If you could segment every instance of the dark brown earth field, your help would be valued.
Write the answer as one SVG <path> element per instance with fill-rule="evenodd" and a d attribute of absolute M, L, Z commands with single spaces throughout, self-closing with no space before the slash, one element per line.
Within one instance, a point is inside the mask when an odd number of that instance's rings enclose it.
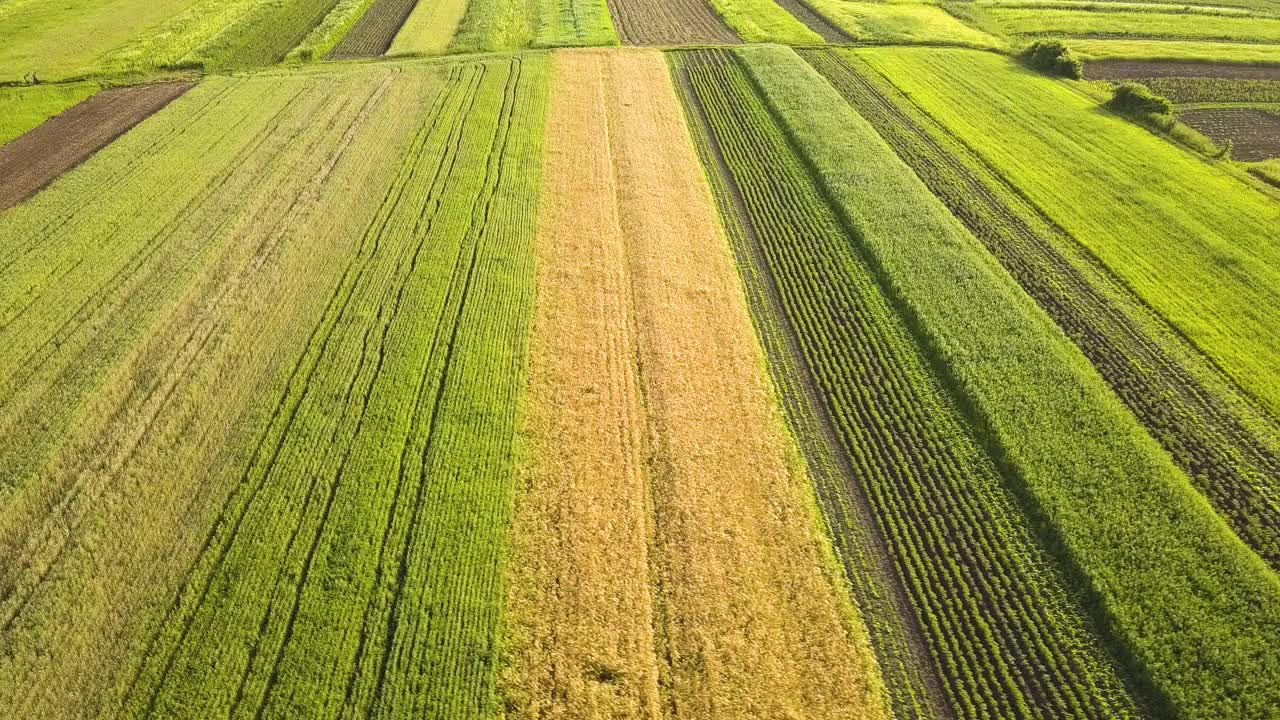
<path fill-rule="evenodd" d="M 106 90 L 83 102 L 0 148 L 0 211 L 12 207 L 33 195 L 65 172 L 78 165 L 146 118 L 158 111 L 192 87 L 192 83 L 173 82 Z"/>
<path fill-rule="evenodd" d="M 740 39 L 721 17 L 703 0 L 614 0 L 608 4 L 618 35 L 625 44 L 662 46 L 739 43 Z"/>
<path fill-rule="evenodd" d="M 1220 144 L 1229 139 L 1233 144 L 1232 158 L 1239 160 L 1251 162 L 1280 157 L 1280 115 L 1255 108 L 1209 108 L 1186 111 L 1179 117 L 1183 122 L 1208 136 Z"/>
<path fill-rule="evenodd" d="M 1253 65 L 1183 61 L 1149 61 L 1109 60 L 1086 63 L 1085 74 L 1090 80 L 1126 80 L 1171 77 L 1193 77 L 1250 80 L 1280 80 L 1280 66 L 1270 65 Z"/>

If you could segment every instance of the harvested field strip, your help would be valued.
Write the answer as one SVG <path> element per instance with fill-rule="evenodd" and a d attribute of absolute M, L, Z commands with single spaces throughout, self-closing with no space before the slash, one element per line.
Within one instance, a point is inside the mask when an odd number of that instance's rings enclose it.
<path fill-rule="evenodd" d="M 661 54 L 650 52 L 557 53 L 557 88 L 548 138 L 547 186 L 540 231 L 539 293 L 530 387 L 526 476 L 518 506 L 510 592 L 513 662 L 504 684 L 508 716 L 748 718 L 799 715 L 816 718 L 885 717 L 875 667 L 860 624 L 831 573 L 803 466 L 791 461 L 736 274 Z M 631 101 L 639 91 L 649 102 Z"/>
<path fill-rule="evenodd" d="M 904 624 L 920 628 L 947 695 L 939 715 L 976 718 L 1042 713 L 1056 717 L 1116 717 L 1138 715 L 1048 558 L 1037 546 L 1013 497 L 1002 486 L 998 472 L 964 429 L 963 419 L 933 375 L 925 358 L 838 221 L 743 72 L 725 50 L 679 56 L 698 105 L 706 110 L 715 144 L 723 154 L 731 183 L 742 196 L 751 233 L 738 236 L 739 263 L 765 262 L 752 272 L 775 279 L 784 320 L 794 328 L 803 356 L 799 360 L 816 381 L 844 453 L 858 475 L 823 495 L 837 502 L 852 503 L 851 493 L 865 493 L 875 516 L 876 532 L 885 537 L 901 583 L 919 617 Z M 917 688 L 893 686 L 890 693 L 921 696 Z M 746 237 L 759 239 L 759 251 L 740 246 Z"/>
<path fill-rule="evenodd" d="M 852 54 L 807 50 L 802 53 L 880 133 L 915 172 L 993 254 L 1087 356 L 1118 395 L 1235 528 L 1238 534 L 1273 566 L 1280 570 L 1280 486 L 1280 460 L 1275 449 L 1250 428 L 1267 422 L 1231 391 L 1229 382 L 1191 348 L 1179 343 L 1176 334 L 1103 270 L 1071 251 L 1075 241 L 1022 200 L 1014 189 L 961 142 L 911 106 L 909 101 Z"/>
<path fill-rule="evenodd" d="M 174 145 L 172 159 L 236 169 L 209 200 L 194 207 L 188 222 L 169 231 L 174 247 L 156 256 L 189 255 L 198 266 L 188 271 L 172 264 L 138 273 L 147 292 L 133 295 L 134 306 L 110 309 L 77 332 L 93 339 L 62 345 L 78 371 L 28 383 L 37 408 L 70 404 L 78 408 L 73 421 L 53 421 L 67 436 L 38 478 L 4 503 L 3 524 L 26 514 L 32 531 L 49 531 L 48 540 L 21 553 L 5 549 L 16 564 L 5 568 L 3 583 L 24 582 L 17 573 L 44 572 L 44 577 L 19 615 L 6 622 L 0 642 L 6 649 L 0 686 L 0 714 L 80 718 L 101 712 L 142 649 L 137 642 L 159 621 L 212 516 L 203 515 L 227 487 L 241 442 L 251 443 L 256 422 L 253 400 L 266 373 L 305 339 L 297 322 L 322 296 L 323 273 L 312 272 L 346 252 L 345 233 L 356 231 L 358 194 L 338 189 L 346 183 L 362 189 L 374 170 L 367 161 L 399 120 L 378 100 L 387 70 L 298 100 L 296 90 L 275 81 L 211 79 L 165 115 L 194 136 L 209 130 L 199 119 L 209 97 L 244 96 L 265 111 L 252 122 L 272 124 L 279 140 L 306 129 L 306 137 L 247 157 L 231 142 L 226 153 L 191 154 Z M 76 496 L 44 520 L 30 514 L 40 496 L 73 484 Z M 79 206 L 83 214 L 109 213 L 118 195 L 109 193 Z M 57 196 L 82 190 L 68 182 L 35 201 L 52 206 Z M 140 167 L 139 176 L 118 187 L 126 196 L 158 169 Z M 122 143 L 135 144 L 163 129 L 152 123 Z M 88 176 L 111 160 L 99 156 L 72 177 Z M 195 175 L 166 185 L 181 198 L 184 185 L 204 183 Z M 126 330 L 151 317 L 152 327 L 139 339 Z M 41 217 L 34 212 L 10 218 L 27 228 Z M 136 227 L 146 233 L 145 214 L 125 214 Z M 225 113 L 242 116 L 245 110 L 228 101 Z M 30 416 L 25 426 L 38 427 L 49 420 Z M 93 385 L 71 396 L 66 385 Z M 31 561 L 49 557 L 46 573 Z M 211 127 L 225 125 L 214 107 Z M 193 234 L 212 250 L 189 243 Z M 278 115 L 281 104 L 291 108 L 288 118 Z M 349 100 L 319 102 L 329 94 Z M 0 411 L 8 425 L 13 407 Z M 249 131 L 244 142 L 261 142 Z"/>
<path fill-rule="evenodd" d="M 418 0 L 375 0 L 372 4 L 356 22 L 342 40 L 327 56 L 332 59 L 349 59 L 380 56 L 386 53 L 403 25 L 418 4 Z"/>
<path fill-rule="evenodd" d="M 165 83 L 104 91 L 66 111 L 0 148 L 0 212 L 20 203 L 166 105 L 191 87 L 190 83 Z"/>
<path fill-rule="evenodd" d="M 158 717 L 245 713 L 260 717 L 427 714 L 455 717 L 483 714 L 490 703 L 517 396 L 523 384 L 523 346 L 532 299 L 532 243 L 546 66 L 535 58 L 399 71 L 394 65 L 351 72 L 353 89 L 278 77 L 235 84 L 226 100 L 266 106 L 252 122 L 268 128 L 245 159 L 249 166 L 230 174 L 226 196 L 196 205 L 215 215 L 251 198 L 234 184 L 244 181 L 267 206 L 210 231 L 210 241 L 234 238 L 199 283 L 189 341 L 174 344 L 188 323 L 179 314 L 128 364 L 143 366 L 114 380 L 87 427 L 106 425 L 107 433 L 77 439 L 21 488 L 35 501 L 38 487 L 104 487 L 105 504 L 87 497 L 65 505 L 76 525 L 50 518 L 50 540 L 21 546 L 35 553 L 7 575 L 14 613 L 0 636 L 7 671 L 0 685 L 0 708 L 43 708 L 40 717 L 84 717 L 77 704 L 113 697 L 111 713 Z M 216 390 L 217 370 L 249 363 L 259 367 L 229 389 L 242 405 L 213 404 L 214 424 L 191 413 Z M 260 274 L 293 287 L 277 311 L 277 299 L 259 298 L 267 328 L 239 318 Z M 150 516 L 171 532 L 94 551 L 84 544 L 133 529 L 128 510 Z M 81 603 L 73 592 L 104 575 L 144 587 Z M 246 275 L 233 263 L 256 242 L 290 254 L 293 268 L 253 260 Z M 261 340 L 269 352 L 226 349 L 228 323 Z M 37 638 L 74 631 L 58 662 Z M 138 496 L 172 493 L 179 503 L 151 506 Z M 75 676 L 99 690 L 58 693 Z M 95 613 L 81 624 L 67 614 L 82 603 Z M 270 103 L 245 89 L 279 85 Z M 95 567 L 99 550 L 118 557 L 109 566 Z M 163 465 L 173 452 L 195 464 Z M 224 447 L 214 434 L 238 436 Z"/>
<path fill-rule="evenodd" d="M 1005 481 L 1034 519 L 1047 549 L 1054 554 L 1133 677 L 1151 692 L 1159 715 L 1198 718 L 1264 714 L 1277 705 L 1275 685 L 1265 680 L 1280 671 L 1272 649 L 1280 639 L 1280 586 L 1273 571 L 1237 537 L 1113 393 L 1088 360 L 896 154 L 820 75 L 787 48 L 752 48 L 738 51 L 788 136 L 803 151 L 833 208 L 857 237 L 928 349 L 933 368 L 960 400 L 969 425 L 1001 467 Z M 946 57 L 949 84 L 962 83 L 959 56 L 992 59 L 1007 71 L 987 88 L 1006 92 L 1024 72 L 1005 59 L 971 51 L 926 50 Z M 968 101 L 946 109 L 951 112 L 1014 113 L 1009 106 Z M 929 72 L 904 73 L 898 67 L 893 81 L 928 82 Z M 894 63 L 918 58 L 916 49 L 894 48 Z M 857 53 L 885 63 L 884 51 L 869 49 Z M 1027 74 L 1033 81 L 1056 89 L 1064 84 Z M 1035 96 L 1020 86 L 1018 103 Z M 913 101 L 929 94 L 913 87 Z M 1220 669 L 1210 677 L 1202 671 L 1208 666 Z"/>
<path fill-rule="evenodd" d="M 1086 73 L 1090 80 L 1114 80 L 1164 78 L 1212 78 L 1232 80 L 1280 80 L 1280 66 L 1264 65 L 1246 65 L 1222 63 L 1184 61 L 1158 61 L 1107 60 L 1087 62 Z"/>
<path fill-rule="evenodd" d="M 619 36 L 624 43 L 634 45 L 658 45 L 663 46 L 738 43 L 740 38 L 711 7 L 708 0 L 610 0 L 609 7 Z"/>
<path fill-rule="evenodd" d="M 1232 158 L 1240 161 L 1255 162 L 1280 157 L 1280 115 L 1257 108 L 1215 108 L 1187 110 L 1179 116 L 1181 121 L 1210 138 L 1220 145 L 1232 143 Z"/>

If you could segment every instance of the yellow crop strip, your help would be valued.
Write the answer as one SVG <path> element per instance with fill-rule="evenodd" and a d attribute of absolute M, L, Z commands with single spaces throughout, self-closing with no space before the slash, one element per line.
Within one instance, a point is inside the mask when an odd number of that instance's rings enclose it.
<path fill-rule="evenodd" d="M 814 521 L 812 489 L 802 467 L 792 457 L 733 264 L 663 59 L 654 52 L 558 54 L 540 243 L 539 293 L 528 417 L 527 475 L 518 507 L 509 601 L 512 663 L 504 683 L 509 716 L 660 717 L 664 707 L 682 707 L 694 716 L 736 718 L 798 714 L 816 718 L 885 717 L 878 675 L 861 627 L 826 564 L 825 538 Z"/>

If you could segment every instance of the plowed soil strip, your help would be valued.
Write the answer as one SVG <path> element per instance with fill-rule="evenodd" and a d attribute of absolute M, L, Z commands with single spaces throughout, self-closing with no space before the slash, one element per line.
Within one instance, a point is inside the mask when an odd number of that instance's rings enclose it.
<path fill-rule="evenodd" d="M 193 83 L 165 83 L 105 91 L 77 105 L 22 136 L 0 149 L 0 211 L 14 206 L 28 198 L 190 89 Z"/>
<path fill-rule="evenodd" d="M 1220 144 L 1230 140 L 1233 144 L 1232 157 L 1237 160 L 1253 162 L 1280 157 L 1280 115 L 1254 108 L 1213 108 L 1187 111 L 1180 116 L 1183 122 L 1208 136 Z"/>
<path fill-rule="evenodd" d="M 850 35 L 818 13 L 807 3 L 802 0 L 777 0 L 777 4 L 786 10 L 804 25 L 818 34 L 828 43 L 841 44 L 853 43 L 854 39 Z"/>
<path fill-rule="evenodd" d="M 1280 65 L 1253 65 L 1184 61 L 1146 61 L 1106 60 L 1087 63 L 1085 73 L 1090 80 L 1120 80 L 1174 77 L 1187 77 L 1260 80 L 1280 80 Z"/>
<path fill-rule="evenodd" d="M 609 6 L 618 34 L 625 44 L 669 46 L 674 45 L 728 44 L 741 42 L 740 38 L 711 7 L 706 0 L 609 0 Z"/>
<path fill-rule="evenodd" d="M 403 25 L 416 6 L 418 0 L 377 0 L 357 22 L 343 39 L 327 56 L 331 59 L 350 59 L 374 57 L 385 54 Z"/>

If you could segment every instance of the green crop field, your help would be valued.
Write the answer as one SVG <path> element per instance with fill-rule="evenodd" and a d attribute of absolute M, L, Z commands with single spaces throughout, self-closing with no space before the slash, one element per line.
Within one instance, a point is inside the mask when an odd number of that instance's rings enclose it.
<path fill-rule="evenodd" d="M 49 85 L 0 87 L 0 146 L 20 136 L 58 114 L 93 95 L 99 89 L 94 83 L 83 82 Z"/>
<path fill-rule="evenodd" d="M 857 0 L 0 0 L 0 719 L 653 720 L 1280 720 L 1280 0 L 1010 0 L 861 2 Z"/>

